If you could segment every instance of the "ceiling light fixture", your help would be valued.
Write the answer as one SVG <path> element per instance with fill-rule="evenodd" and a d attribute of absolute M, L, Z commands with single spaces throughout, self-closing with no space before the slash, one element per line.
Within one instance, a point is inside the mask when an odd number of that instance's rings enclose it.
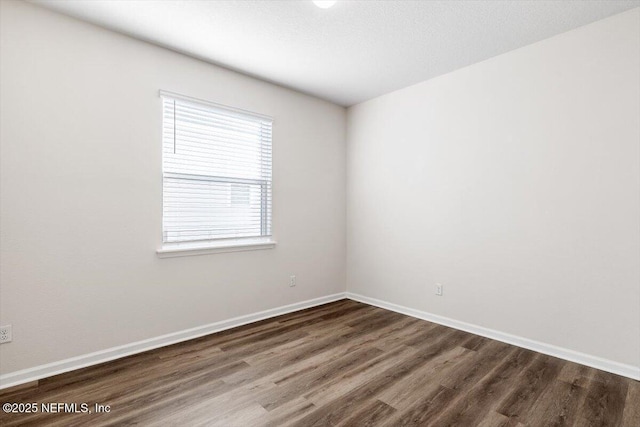
<path fill-rule="evenodd" d="M 316 6 L 320 8 L 325 9 L 329 8 L 335 4 L 337 0 L 313 0 L 313 2 Z"/>

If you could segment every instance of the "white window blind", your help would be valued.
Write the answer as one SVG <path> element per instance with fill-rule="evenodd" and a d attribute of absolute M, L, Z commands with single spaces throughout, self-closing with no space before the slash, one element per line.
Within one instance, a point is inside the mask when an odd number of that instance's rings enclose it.
<path fill-rule="evenodd" d="M 272 118 L 233 109 L 161 91 L 163 102 L 163 240 L 168 243 L 265 236 L 271 236 L 272 132 Z"/>

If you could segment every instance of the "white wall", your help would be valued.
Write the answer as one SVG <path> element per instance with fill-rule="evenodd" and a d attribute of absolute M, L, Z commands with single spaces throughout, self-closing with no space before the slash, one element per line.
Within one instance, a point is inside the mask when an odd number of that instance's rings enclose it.
<path fill-rule="evenodd" d="M 626 364 L 640 367 L 640 8 L 610 18 L 352 107 L 348 110 L 347 187 L 347 286 L 349 291 Z M 435 282 L 444 283 L 444 297 L 434 296 Z"/>
<path fill-rule="evenodd" d="M 345 108 L 192 59 L 28 4 L 1 1 L 0 109 L 1 204 L 0 217 L 0 324 L 13 324 L 13 342 L 0 346 L 1 373 L 6 373 L 241 315 L 345 291 Z M 274 116 L 273 225 L 277 247 L 269 250 L 166 259 L 159 259 L 154 251 L 161 245 L 161 102 L 157 90 L 164 89 Z M 288 275 L 297 274 L 297 288 L 288 288 Z"/>

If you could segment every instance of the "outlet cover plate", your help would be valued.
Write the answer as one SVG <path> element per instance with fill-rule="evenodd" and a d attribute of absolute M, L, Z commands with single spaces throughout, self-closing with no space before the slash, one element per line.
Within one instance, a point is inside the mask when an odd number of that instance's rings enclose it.
<path fill-rule="evenodd" d="M 12 329 L 11 325 L 3 325 L 5 326 L 0 326 L 0 344 L 7 343 L 12 341 Z"/>

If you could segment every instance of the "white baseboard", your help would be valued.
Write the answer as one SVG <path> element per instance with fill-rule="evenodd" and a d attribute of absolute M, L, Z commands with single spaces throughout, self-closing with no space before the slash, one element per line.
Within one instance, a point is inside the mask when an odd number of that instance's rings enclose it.
<path fill-rule="evenodd" d="M 544 343 L 486 328 L 357 294 L 346 292 L 326 296 L 263 311 L 226 320 L 112 348 L 18 371 L 0 375 L 0 390 L 90 366 L 99 364 L 131 355 L 185 341 L 262 320 L 347 298 L 410 316 L 457 329 L 524 348 L 637 380 L 640 380 L 640 367 L 620 363 Z"/>
<path fill-rule="evenodd" d="M 343 292 L 259 312 L 169 334 L 112 348 L 18 371 L 6 374 L 0 376 L 0 389 L 11 387 L 67 372 L 117 359 L 161 347 L 189 340 L 243 325 L 339 300 L 346 298 L 346 293 Z"/>
<path fill-rule="evenodd" d="M 347 292 L 347 298 L 417 318 L 485 337 L 559 358 L 605 371 L 637 380 L 640 380 L 640 367 L 621 363 L 560 347 L 483 327 L 399 305 L 353 293 Z"/>

